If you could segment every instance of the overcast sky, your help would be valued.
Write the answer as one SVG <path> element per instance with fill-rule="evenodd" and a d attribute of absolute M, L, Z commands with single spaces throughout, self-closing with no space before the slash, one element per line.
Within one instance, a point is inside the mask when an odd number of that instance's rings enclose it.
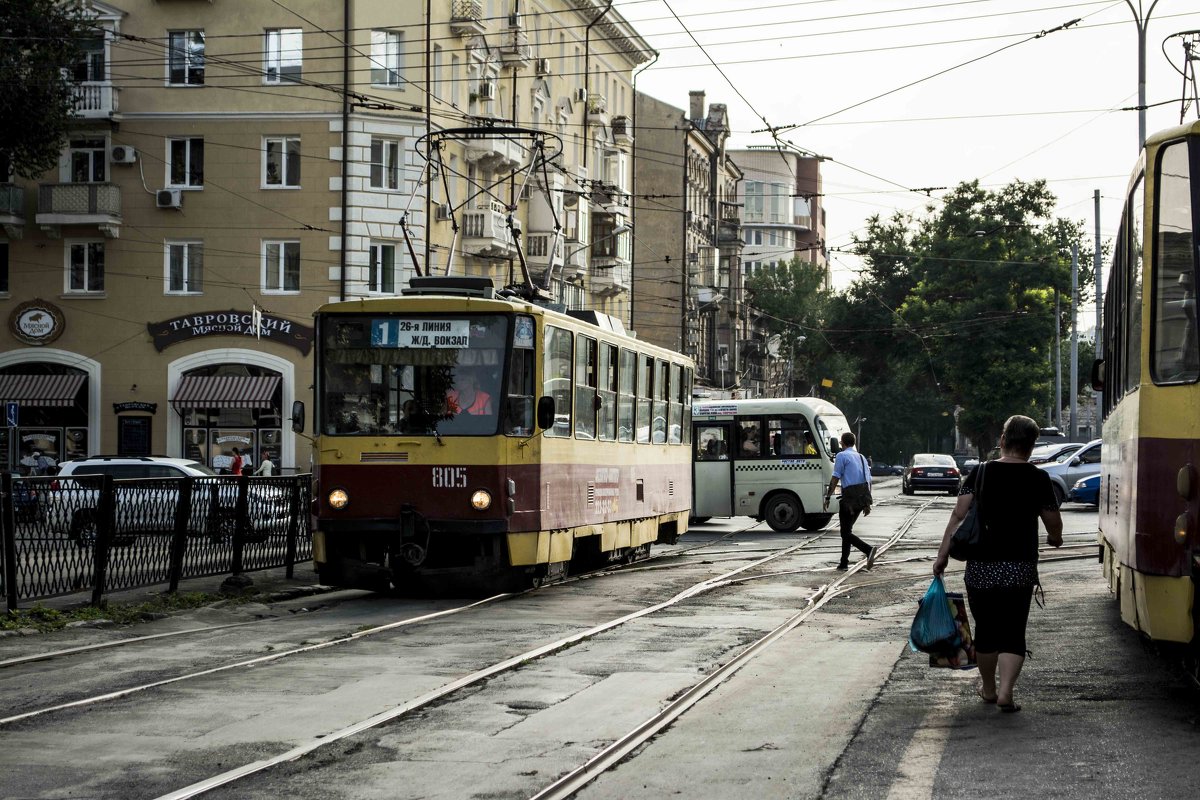
<path fill-rule="evenodd" d="M 728 104 L 735 147 L 771 143 L 770 134 L 752 132 L 770 126 L 801 126 L 779 134 L 787 142 L 830 159 L 823 164 L 827 230 L 835 287 L 851 281 L 857 261 L 842 252 L 871 215 L 921 209 L 930 200 L 905 188 L 948 187 L 974 179 L 996 188 L 1016 179 L 1046 179 L 1059 200 L 1058 216 L 1086 220 L 1089 232 L 1094 228 L 1093 191 L 1101 190 L 1101 236 L 1111 238 L 1138 147 L 1138 112 L 1119 110 L 1137 104 L 1137 24 L 1125 1 L 1039 3 L 1032 0 L 796 0 L 616 0 L 616 6 L 662 56 L 636 80 L 638 89 L 686 110 L 689 89 L 705 89 L 708 101 Z M 1184 80 L 1163 55 L 1163 41 L 1173 33 L 1200 30 L 1200 0 L 1158 0 L 1146 30 L 1147 104 L 1147 132 L 1179 124 Z M 1184 64 L 1180 37 L 1166 41 L 1167 53 L 1178 69 Z M 1074 27 L 1034 38 L 1079 17 Z M 1144 0 L 1142 16 L 1154 0 Z"/>

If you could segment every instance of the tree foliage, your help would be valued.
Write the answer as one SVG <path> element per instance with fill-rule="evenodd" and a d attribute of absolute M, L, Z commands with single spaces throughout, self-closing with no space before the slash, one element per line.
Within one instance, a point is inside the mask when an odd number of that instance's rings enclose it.
<path fill-rule="evenodd" d="M 80 56 L 78 41 L 88 35 L 88 22 L 80 5 L 49 0 L 0 0 L 0 83 L 4 88 L 0 100 L 0 165 L 8 164 L 22 177 L 33 178 L 55 167 L 74 107 L 70 69 Z"/>

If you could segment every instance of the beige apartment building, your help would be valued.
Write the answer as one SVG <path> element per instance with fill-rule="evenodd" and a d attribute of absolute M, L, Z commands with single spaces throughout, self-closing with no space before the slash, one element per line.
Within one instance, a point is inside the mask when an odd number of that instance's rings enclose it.
<path fill-rule="evenodd" d="M 7 327 L 0 339 L 0 400 L 8 423 L 0 429 L 0 469 L 30 470 L 35 451 L 55 461 L 93 453 L 184 455 L 223 468 L 236 445 L 254 466 L 266 455 L 286 470 L 309 468 L 308 441 L 290 432 L 290 403 L 312 400 L 312 311 L 324 302 L 397 294 L 417 271 L 491 275 L 500 286 L 520 276 L 518 240 L 534 275 L 572 307 L 605 309 L 629 321 L 628 190 L 631 174 L 632 69 L 654 54 L 621 17 L 598 1 L 529 2 L 464 0 L 399 3 L 381 0 L 202 3 L 89 1 L 97 31 L 72 73 L 77 85 L 77 118 L 56 169 L 35 179 L 0 184 L 0 308 Z M 549 129 L 566 145 L 541 180 L 521 189 L 511 172 L 529 161 L 529 137 L 481 141 L 450 137 L 441 146 L 440 174 L 424 159 L 430 131 L 479 126 Z M 478 192 L 491 183 L 513 192 Z"/>

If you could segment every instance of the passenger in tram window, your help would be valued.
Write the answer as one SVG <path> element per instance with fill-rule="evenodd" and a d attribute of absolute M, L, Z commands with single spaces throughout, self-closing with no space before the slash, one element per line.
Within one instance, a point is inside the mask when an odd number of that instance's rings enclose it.
<path fill-rule="evenodd" d="M 804 439 L 803 454 L 806 456 L 817 456 L 818 452 L 815 445 L 811 431 L 806 429 L 804 432 Z"/>
<path fill-rule="evenodd" d="M 748 424 L 742 428 L 741 445 L 741 454 L 744 456 L 757 456 L 760 452 L 760 438 L 758 426 L 754 424 Z"/>
<path fill-rule="evenodd" d="M 465 413 L 471 415 L 491 415 L 493 411 L 490 394 L 479 387 L 478 377 L 473 370 L 460 370 L 455 377 L 455 387 L 447 391 L 447 403 L 448 411 L 452 414 Z"/>
<path fill-rule="evenodd" d="M 784 438 L 782 450 L 782 455 L 801 455 L 803 451 L 799 438 L 795 431 L 789 431 Z"/>

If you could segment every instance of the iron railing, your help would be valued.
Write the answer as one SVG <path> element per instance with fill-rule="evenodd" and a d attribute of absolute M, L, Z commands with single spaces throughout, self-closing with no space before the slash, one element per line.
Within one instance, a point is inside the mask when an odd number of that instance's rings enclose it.
<path fill-rule="evenodd" d="M 311 560 L 312 548 L 310 521 L 311 475 L 268 477 L 245 476 L 115 480 L 108 476 L 83 476 L 67 478 L 0 476 L 0 588 L 11 611 L 24 601 L 90 591 L 95 604 L 108 592 L 166 583 L 174 593 L 182 579 L 284 567 L 291 578 L 295 562 Z"/>

